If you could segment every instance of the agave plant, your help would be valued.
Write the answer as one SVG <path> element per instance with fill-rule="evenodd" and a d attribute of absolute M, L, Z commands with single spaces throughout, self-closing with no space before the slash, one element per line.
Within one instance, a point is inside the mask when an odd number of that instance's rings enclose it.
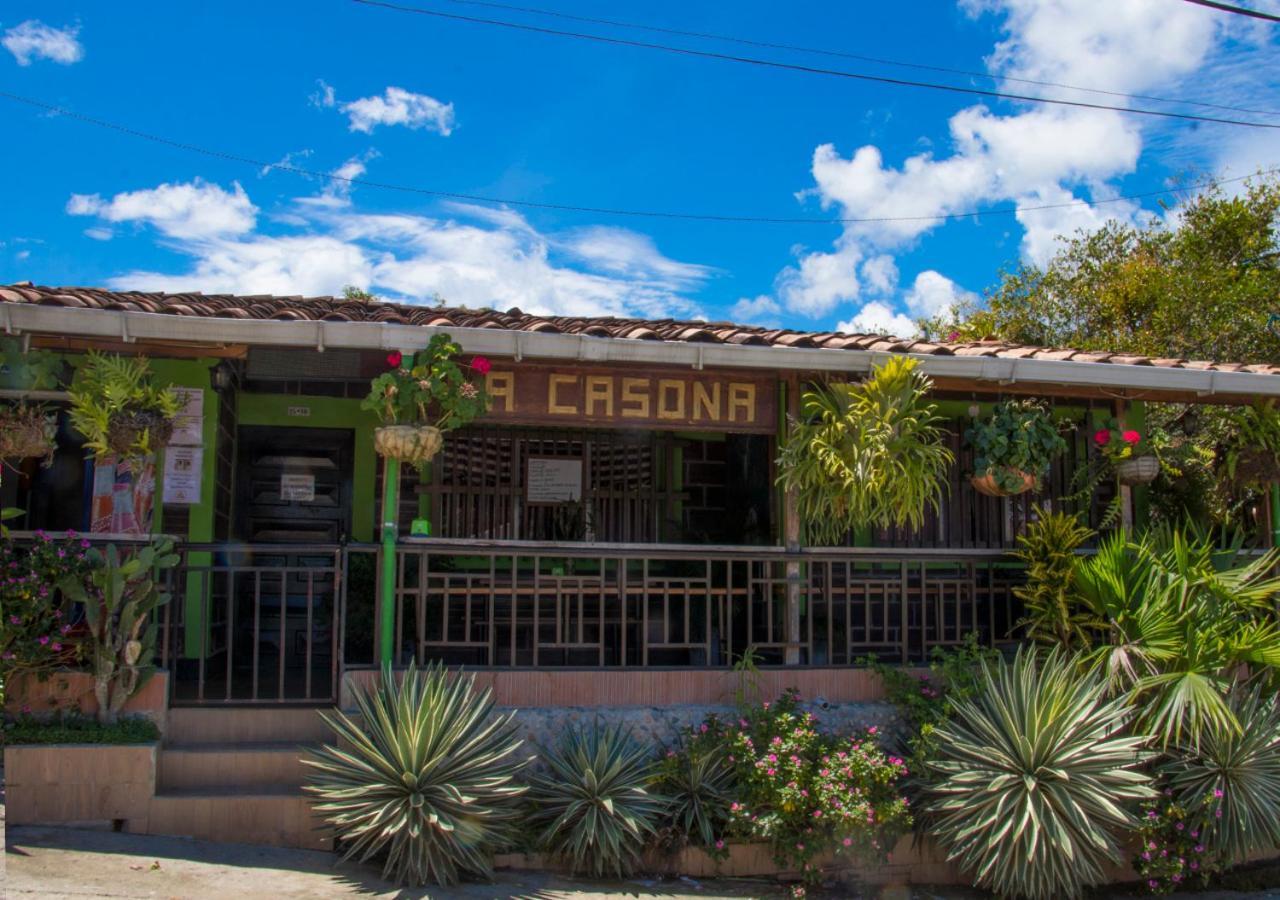
<path fill-rule="evenodd" d="M 525 790 L 513 778 L 528 761 L 516 757 L 521 744 L 509 715 L 494 716 L 490 691 L 474 689 L 474 678 L 449 675 L 441 664 L 419 671 L 411 664 L 399 685 L 389 664 L 373 686 L 356 690 L 359 720 L 343 714 L 322 714 L 339 740 L 308 755 L 304 761 L 313 770 L 306 789 L 316 798 L 315 809 L 325 815 L 346 847 L 345 858 L 363 861 L 382 856 L 384 877 L 415 886 L 431 883 L 448 886 L 464 876 L 489 877 L 492 853 L 511 841 L 519 814 L 519 798 Z"/>
<path fill-rule="evenodd" d="M 1006 897 L 1057 898 L 1078 895 L 1084 886 L 1105 880 L 1104 865 L 1121 858 L 1116 834 L 1135 823 L 1125 804 L 1154 796 L 1149 777 L 1138 769 L 1146 755 L 1141 749 L 1147 738 L 1124 733 L 1132 712 L 1122 700 L 1107 700 L 1103 682 L 1096 674 L 1081 677 L 1077 660 L 1056 649 L 1038 659 L 1034 650 L 1022 649 L 1012 662 L 983 663 L 979 694 L 955 704 L 953 717 L 936 727 L 937 752 L 928 764 L 934 779 L 927 792 L 933 835 L 951 859 L 974 876 L 976 883 Z"/>
<path fill-rule="evenodd" d="M 1206 729 L 1198 745 L 1183 746 L 1163 768 L 1180 802 L 1199 821 L 1203 842 L 1210 854 L 1229 861 L 1243 862 L 1250 853 L 1280 847 L 1280 706 L 1275 695 L 1263 696 L 1259 689 L 1234 694 L 1230 705 L 1241 728 L 1227 728 L 1214 724 Z"/>
<path fill-rule="evenodd" d="M 675 847 L 689 843 L 705 848 L 712 847 L 727 825 L 730 817 L 730 806 L 733 801 L 732 792 L 733 772 L 722 744 L 708 746 L 688 745 L 663 761 L 660 774 L 653 784 L 655 788 L 669 799 L 663 818 L 668 845 Z"/>
<path fill-rule="evenodd" d="M 936 405 L 926 399 L 932 383 L 916 370 L 916 360 L 896 356 L 875 370 L 866 381 L 855 384 L 832 384 L 803 394 L 801 420 L 791 422 L 791 431 L 781 451 L 779 483 L 796 494 L 802 518 L 812 541 L 834 543 L 859 525 L 920 527 L 929 506 L 937 510 L 953 458 Z"/>
<path fill-rule="evenodd" d="M 540 753 L 548 772 L 531 778 L 529 797 L 533 802 L 532 821 L 541 828 L 537 841 L 543 849 L 568 861 L 574 871 L 597 877 L 624 877 L 633 871 L 646 844 L 657 835 L 657 823 L 667 802 L 647 789 L 653 769 L 649 750 L 638 742 L 620 724 L 606 729 L 597 722 L 593 727 L 570 730 L 558 746 Z"/>

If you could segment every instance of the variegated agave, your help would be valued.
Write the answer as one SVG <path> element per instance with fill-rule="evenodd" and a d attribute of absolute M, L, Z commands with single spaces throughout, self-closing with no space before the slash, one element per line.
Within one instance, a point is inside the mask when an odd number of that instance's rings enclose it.
<path fill-rule="evenodd" d="M 345 859 L 384 858 L 383 877 L 415 886 L 431 883 L 450 886 L 464 876 L 489 877 L 493 852 L 510 842 L 519 813 L 519 798 L 525 789 L 512 779 L 528 761 L 516 757 L 520 744 L 509 716 L 494 716 L 490 691 L 475 691 L 474 679 L 451 675 L 439 664 L 418 672 L 411 664 L 399 685 L 388 665 L 373 686 L 355 691 L 360 718 L 322 714 L 337 735 L 337 745 L 326 745 L 303 760 L 313 771 L 306 789 L 316 797 L 314 808 L 328 819 L 346 848 Z"/>
<path fill-rule="evenodd" d="M 1274 695 L 1263 697 L 1258 689 L 1234 695 L 1229 703 L 1240 727 L 1210 723 L 1197 745 L 1182 746 L 1162 769 L 1179 801 L 1198 822 L 1208 852 L 1228 862 L 1243 862 L 1251 852 L 1280 847 L 1280 704 Z"/>
<path fill-rule="evenodd" d="M 938 726 L 928 809 L 932 834 L 951 859 L 975 877 L 976 883 L 1006 897 L 1059 898 L 1078 895 L 1084 886 L 1104 881 L 1104 865 L 1121 857 L 1115 834 L 1135 824 L 1127 803 L 1154 796 L 1149 777 L 1138 770 L 1147 738 L 1124 734 L 1131 713 L 1123 700 L 1107 700 L 1102 679 L 1096 675 L 1081 676 L 1078 662 L 1056 650 L 1039 658 L 1030 649 L 1021 651 L 1012 662 L 984 663 L 977 696 L 956 703 L 954 716 Z"/>
<path fill-rule="evenodd" d="M 722 744 L 708 747 L 686 747 L 669 760 L 662 774 L 654 784 L 655 789 L 668 797 L 668 804 L 663 817 L 664 844 L 673 849 L 690 843 L 709 849 L 724 832 L 730 818 L 730 807 L 733 801 L 733 772 Z"/>
<path fill-rule="evenodd" d="M 568 861 L 575 873 L 587 873 L 594 877 L 624 877 L 633 871 L 646 844 L 656 836 L 656 824 L 666 805 L 665 799 L 650 793 L 646 786 L 653 772 L 650 750 L 636 741 L 620 724 L 607 729 L 596 723 L 593 727 L 570 730 L 555 749 L 544 749 L 540 755 L 548 771 L 531 779 L 529 797 L 533 802 L 532 820 L 540 827 L 539 844 L 543 849 Z"/>

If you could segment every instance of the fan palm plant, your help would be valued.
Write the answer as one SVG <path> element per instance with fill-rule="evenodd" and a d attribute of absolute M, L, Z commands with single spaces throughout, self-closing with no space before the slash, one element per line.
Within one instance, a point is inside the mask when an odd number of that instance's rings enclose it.
<path fill-rule="evenodd" d="M 932 382 L 916 370 L 916 360 L 896 356 L 875 370 L 867 380 L 856 384 L 830 384 L 804 393 L 801 420 L 791 422 L 790 432 L 781 450 L 779 484 L 796 493 L 801 515 L 812 541 L 833 544 L 857 526 L 921 526 L 927 507 L 937 509 L 953 459 L 936 405 L 926 399 Z"/>
<path fill-rule="evenodd" d="M 1227 728 L 1211 723 L 1198 745 L 1182 746 L 1163 768 L 1182 805 L 1197 819 L 1203 842 L 1211 856 L 1242 863 L 1251 852 L 1280 848 L 1280 704 L 1274 695 L 1264 696 L 1258 688 L 1232 695 L 1231 708 L 1241 728 Z"/>
<path fill-rule="evenodd" d="M 512 839 L 523 789 L 513 778 L 527 761 L 516 758 L 520 743 L 509 715 L 495 716 L 489 690 L 475 691 L 473 677 L 452 676 L 440 664 L 418 671 L 411 664 L 399 684 L 388 664 L 374 686 L 356 690 L 358 721 L 342 713 L 322 715 L 337 735 L 337 745 L 326 745 L 303 760 L 313 771 L 307 790 L 316 797 L 315 808 L 327 818 L 346 847 L 345 858 L 363 861 L 382 856 L 384 877 L 415 886 L 431 883 L 450 886 L 464 876 L 487 877 L 491 871 L 491 854 Z"/>
<path fill-rule="evenodd" d="M 637 742 L 620 724 L 606 729 L 597 723 L 590 728 L 569 730 L 556 748 L 542 750 L 541 759 L 549 771 L 531 778 L 529 797 L 533 801 L 532 821 L 540 827 L 539 844 L 547 851 L 568 861 L 574 872 L 588 873 L 594 877 L 624 877 L 633 871 L 646 844 L 657 835 L 657 824 L 667 801 L 647 790 L 653 770 L 649 749 Z"/>
<path fill-rule="evenodd" d="M 1057 898 L 1078 895 L 1084 886 L 1104 880 L 1104 865 L 1121 857 L 1116 835 L 1135 823 L 1125 804 L 1154 796 L 1147 775 L 1139 771 L 1146 737 L 1125 734 L 1132 710 L 1120 699 L 1107 700 L 1103 680 L 1095 674 L 1081 677 L 1076 659 L 1056 649 L 1038 659 L 1035 650 L 1024 648 L 1012 662 L 983 663 L 979 694 L 955 704 L 954 716 L 937 726 L 937 755 L 927 764 L 935 779 L 928 789 L 932 834 L 953 861 L 975 876 L 976 883 L 1006 897 Z"/>

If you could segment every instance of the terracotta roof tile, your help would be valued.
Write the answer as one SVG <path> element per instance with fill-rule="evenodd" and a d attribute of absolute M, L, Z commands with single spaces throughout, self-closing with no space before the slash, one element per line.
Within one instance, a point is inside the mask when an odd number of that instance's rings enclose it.
<path fill-rule="evenodd" d="M 532 315 L 514 307 L 506 312 L 351 300 L 344 298 L 261 295 L 243 296 L 194 292 L 173 293 L 118 291 L 84 287 L 48 287 L 26 282 L 0 286 L 0 303 L 161 313 L 178 316 L 294 321 L 372 322 L 434 327 L 446 326 L 639 340 L 824 349 L 849 352 L 865 351 L 1068 361 L 1084 364 L 1135 365 L 1253 373 L 1280 376 L 1280 364 L 1223 363 L 1023 345 L 994 340 L 967 342 L 922 341 L 875 334 L 794 331 L 730 323 L 605 317 L 553 317 Z"/>

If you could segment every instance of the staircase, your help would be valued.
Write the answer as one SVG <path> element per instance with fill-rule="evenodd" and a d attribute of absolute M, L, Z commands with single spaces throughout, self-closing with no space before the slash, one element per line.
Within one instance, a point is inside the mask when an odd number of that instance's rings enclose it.
<path fill-rule="evenodd" d="M 165 742 L 158 758 L 156 793 L 150 806 L 147 833 L 185 836 L 212 841 L 239 842 L 312 849 L 332 849 L 332 836 L 320 817 L 314 814 L 301 788 L 307 770 L 300 761 L 303 750 L 334 739 L 315 708 L 174 708 L 169 711 Z"/>

